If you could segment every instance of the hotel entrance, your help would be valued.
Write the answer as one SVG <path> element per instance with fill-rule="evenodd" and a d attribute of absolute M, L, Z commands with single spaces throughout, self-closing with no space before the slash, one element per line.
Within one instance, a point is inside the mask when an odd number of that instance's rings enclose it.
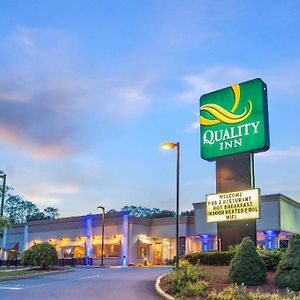
<path fill-rule="evenodd" d="M 155 245 L 154 260 L 154 264 L 159 265 L 163 264 L 162 263 L 162 242 L 160 241 L 156 241 Z"/>

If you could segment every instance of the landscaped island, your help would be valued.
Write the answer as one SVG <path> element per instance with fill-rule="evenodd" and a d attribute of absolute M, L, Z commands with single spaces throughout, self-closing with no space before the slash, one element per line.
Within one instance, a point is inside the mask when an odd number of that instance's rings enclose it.
<path fill-rule="evenodd" d="M 189 299 L 228 300 L 276 300 L 287 299 L 300 300 L 300 236 L 294 236 L 290 242 L 286 251 L 281 250 L 263 251 L 257 252 L 253 243 L 249 238 L 245 238 L 240 245 L 226 252 L 220 252 L 196 253 L 185 256 L 181 261 L 180 268 L 163 277 L 160 283 L 162 290 L 176 298 Z"/>

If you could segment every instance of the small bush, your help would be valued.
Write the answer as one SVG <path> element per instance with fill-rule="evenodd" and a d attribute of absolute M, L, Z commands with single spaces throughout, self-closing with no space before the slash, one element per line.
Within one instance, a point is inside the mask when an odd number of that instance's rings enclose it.
<path fill-rule="evenodd" d="M 208 296 L 208 300 L 249 300 L 251 299 L 244 286 L 233 285 L 224 289 L 224 290 L 220 292 L 212 291 Z"/>
<path fill-rule="evenodd" d="M 282 297 L 284 296 L 277 294 L 279 293 L 261 293 L 260 291 L 252 292 L 248 292 L 245 288 L 245 286 L 242 286 L 234 285 L 224 289 L 224 290 L 220 292 L 212 291 L 208 296 L 208 300 L 300 300 L 300 295 L 296 295 L 295 293 L 291 293 L 286 297 Z"/>
<path fill-rule="evenodd" d="M 179 297 L 188 297 L 192 296 L 199 297 L 206 297 L 208 294 L 211 287 L 211 284 L 208 282 L 201 280 L 200 280 L 196 282 L 187 282 L 186 285 L 178 294 Z"/>
<path fill-rule="evenodd" d="M 32 266 L 39 267 L 42 269 L 48 270 L 50 266 L 55 265 L 57 264 L 58 258 L 57 252 L 54 246 L 48 243 L 44 243 L 42 244 L 34 244 L 30 249 L 26 250 L 23 254 L 22 260 L 22 264 L 25 266 Z"/>
<path fill-rule="evenodd" d="M 241 243 L 229 267 L 229 278 L 230 282 L 236 283 L 240 285 L 242 284 L 251 285 L 258 285 L 264 283 L 266 280 L 266 273 L 265 266 L 261 257 L 257 254 L 254 243 L 250 238 L 246 237 Z"/>
<path fill-rule="evenodd" d="M 190 265 L 185 266 L 173 271 L 173 272 L 168 275 L 168 278 L 171 284 L 171 288 L 174 294 L 178 293 L 183 289 L 184 289 L 188 281 L 189 282 L 195 283 L 199 280 L 204 278 L 204 274 L 203 273 L 198 266 Z"/>
<path fill-rule="evenodd" d="M 292 237 L 288 244 L 288 247 L 279 264 L 277 270 L 275 277 L 276 284 L 281 287 L 285 288 L 289 288 L 295 291 L 300 291 L 300 234 Z"/>
<path fill-rule="evenodd" d="M 190 263 L 196 265 L 196 264 L 211 265 L 229 265 L 231 261 L 235 254 L 235 252 L 233 251 L 221 251 L 223 252 L 215 251 L 212 251 L 208 252 L 200 252 L 188 254 L 184 256 L 184 259 L 188 260 Z"/>
<path fill-rule="evenodd" d="M 199 295 L 203 292 L 203 295 L 210 285 L 211 284 L 202 282 L 204 278 L 204 272 L 199 268 L 201 267 L 189 264 L 186 260 L 180 260 L 180 269 L 176 269 L 168 275 L 168 279 L 171 285 L 171 289 L 173 293 L 174 293 L 176 297 L 188 296 L 189 293 L 193 294 L 198 293 Z"/>
<path fill-rule="evenodd" d="M 282 257 L 285 252 L 285 249 L 274 249 L 272 250 L 258 250 L 258 253 L 260 257 L 262 257 L 263 260 L 267 271 L 276 271 L 277 268 L 280 261 Z"/>

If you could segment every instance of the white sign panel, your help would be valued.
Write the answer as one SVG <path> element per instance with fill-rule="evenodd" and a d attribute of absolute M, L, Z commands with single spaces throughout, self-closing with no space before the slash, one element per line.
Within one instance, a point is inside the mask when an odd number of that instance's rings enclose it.
<path fill-rule="evenodd" d="M 206 196 L 206 205 L 207 221 L 208 223 L 212 222 L 235 221 L 239 220 L 252 219 L 256 219 L 260 217 L 260 189 L 250 189 L 252 190 L 239 191 L 227 193 L 214 194 Z"/>

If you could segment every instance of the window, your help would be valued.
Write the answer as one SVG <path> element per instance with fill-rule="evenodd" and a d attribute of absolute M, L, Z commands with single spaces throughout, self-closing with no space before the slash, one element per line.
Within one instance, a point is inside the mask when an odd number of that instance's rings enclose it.
<path fill-rule="evenodd" d="M 64 247 L 63 250 L 63 257 L 66 258 L 81 258 L 85 256 L 85 251 L 84 247 L 76 246 L 72 246 L 68 247 Z"/>
<path fill-rule="evenodd" d="M 144 258 L 148 256 L 148 245 L 146 244 L 138 243 L 138 258 Z"/>
<path fill-rule="evenodd" d="M 106 257 L 121 257 L 121 245 L 119 244 L 105 244 L 103 250 L 103 256 Z M 96 256 L 97 258 L 101 257 L 102 246 L 101 245 L 97 245 L 96 248 Z"/>

